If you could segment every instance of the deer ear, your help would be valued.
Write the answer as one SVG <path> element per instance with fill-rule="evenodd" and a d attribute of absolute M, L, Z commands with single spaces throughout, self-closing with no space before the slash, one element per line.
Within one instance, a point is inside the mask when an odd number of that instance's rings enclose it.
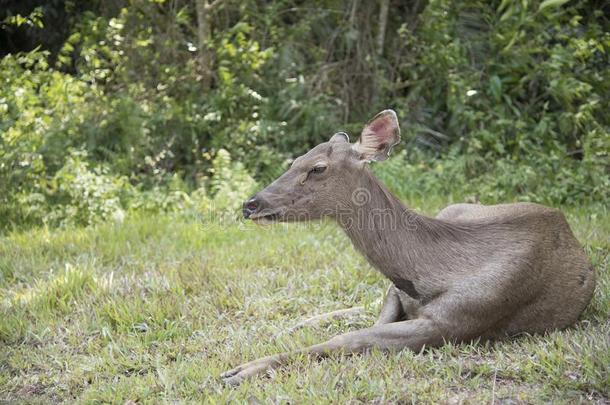
<path fill-rule="evenodd" d="M 353 145 L 354 150 L 360 154 L 360 158 L 367 161 L 382 161 L 387 159 L 392 148 L 394 146 L 400 142 L 400 129 L 396 114 L 393 110 L 384 110 L 371 119 L 364 127 L 358 142 Z"/>
<path fill-rule="evenodd" d="M 349 144 L 349 136 L 344 132 L 340 132 L 336 133 L 331 137 L 330 142 L 348 142 Z"/>

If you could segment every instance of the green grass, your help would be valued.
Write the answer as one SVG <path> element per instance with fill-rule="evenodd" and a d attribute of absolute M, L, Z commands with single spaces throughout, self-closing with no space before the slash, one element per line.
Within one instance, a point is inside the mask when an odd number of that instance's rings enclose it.
<path fill-rule="evenodd" d="M 220 403 L 236 401 L 315 403 L 375 402 L 490 403 L 492 399 L 539 403 L 605 402 L 609 400 L 610 317 L 609 222 L 606 208 L 598 206 L 567 210 L 569 221 L 597 269 L 598 283 L 594 299 L 575 328 L 542 336 L 525 337 L 495 343 L 451 345 L 417 354 L 407 351 L 391 354 L 378 352 L 350 357 L 334 356 L 321 361 L 301 358 L 278 370 L 271 378 L 253 379 L 236 388 L 225 388 L 218 375 L 245 361 L 324 340 L 336 334 L 372 324 L 388 282 L 368 266 L 334 225 L 257 227 L 250 224 L 210 224 L 186 217 L 133 218 L 122 224 L 106 224 L 89 228 L 58 230 L 39 229 L 0 237 L 0 400 L 32 402 L 145 402 L 204 401 Z M 307 316 L 357 305 L 365 305 L 366 316 L 299 331 L 292 336 L 274 336 Z M 432 212 L 441 204 L 426 205 L 425 211 Z"/>

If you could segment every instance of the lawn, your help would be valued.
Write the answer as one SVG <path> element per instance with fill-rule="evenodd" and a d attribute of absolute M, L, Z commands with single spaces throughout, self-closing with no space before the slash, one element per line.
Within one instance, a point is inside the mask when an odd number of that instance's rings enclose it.
<path fill-rule="evenodd" d="M 132 217 L 121 224 L 108 223 L 86 228 L 16 232 L 0 237 L 0 401 L 48 402 L 209 402 L 224 403 L 228 401 L 315 403 L 377 402 L 478 403 L 495 401 L 537 403 L 610 402 L 610 268 L 610 223 L 606 207 L 598 206 L 565 209 L 568 219 L 597 269 L 598 282 L 594 299 L 574 328 L 541 336 L 526 336 L 496 343 L 451 345 L 418 353 L 407 351 L 389 354 L 376 351 L 351 357 L 333 356 L 322 361 L 300 358 L 266 378 L 253 379 L 236 388 L 225 387 L 218 376 L 224 371 L 254 358 L 323 341 L 330 336 L 372 324 L 388 283 L 355 252 L 344 235 L 332 224 L 260 227 L 247 223 L 210 221 L 191 215 Z M 364 305 L 366 315 L 299 330 L 290 335 L 280 333 L 304 318 L 332 310 Z M 434 212 L 440 204 L 425 207 L 426 212 Z"/>

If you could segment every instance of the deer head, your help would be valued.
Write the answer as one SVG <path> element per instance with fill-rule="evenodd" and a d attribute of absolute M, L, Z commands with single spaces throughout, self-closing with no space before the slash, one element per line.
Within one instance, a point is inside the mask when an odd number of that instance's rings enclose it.
<path fill-rule="evenodd" d="M 384 110 L 371 119 L 364 127 L 359 140 L 352 145 L 346 133 L 340 132 L 333 135 L 329 141 L 318 145 L 305 154 L 297 158 L 286 172 L 264 189 L 243 204 L 243 216 L 259 223 L 305 221 L 335 216 L 340 209 L 349 207 L 354 192 L 358 187 L 360 179 L 369 162 L 386 160 L 391 150 L 400 140 L 400 131 L 396 113 L 392 110 Z"/>

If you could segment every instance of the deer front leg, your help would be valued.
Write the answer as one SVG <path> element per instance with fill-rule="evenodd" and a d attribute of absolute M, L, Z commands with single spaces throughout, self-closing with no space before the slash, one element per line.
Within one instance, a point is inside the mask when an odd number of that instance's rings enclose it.
<path fill-rule="evenodd" d="M 421 305 L 420 301 L 411 297 L 404 292 L 398 289 L 395 285 L 391 285 L 388 290 L 381 310 L 378 319 L 375 323 L 375 325 L 380 325 L 395 322 L 418 318 Z"/>
<path fill-rule="evenodd" d="M 293 352 L 280 354 L 266 357 L 244 364 L 225 373 L 221 376 L 228 385 L 237 385 L 245 379 L 274 369 L 284 364 L 293 357 L 303 353 L 317 357 L 323 357 L 335 352 L 340 352 L 348 354 L 360 353 L 373 348 L 377 348 L 381 350 L 398 350 L 406 348 L 419 352 L 424 346 L 437 346 L 443 344 L 443 336 L 431 320 L 420 318 L 418 319 L 373 326 L 369 328 L 340 335 L 333 338 L 324 343 L 314 345 L 304 349 Z"/>

